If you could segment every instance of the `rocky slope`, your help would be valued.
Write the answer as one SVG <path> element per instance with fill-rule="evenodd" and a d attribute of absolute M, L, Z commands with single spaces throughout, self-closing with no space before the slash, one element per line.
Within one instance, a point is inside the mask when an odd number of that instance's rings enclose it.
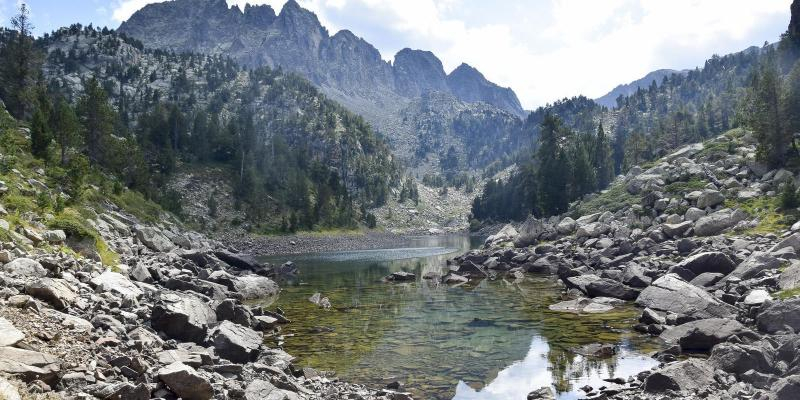
<path fill-rule="evenodd" d="M 753 136 L 739 129 L 704 143 L 687 146 L 644 168 L 634 168 L 625 176 L 619 177 L 609 190 L 571 206 L 570 213 L 545 220 L 530 219 L 517 227 L 509 225 L 488 239 L 484 248 L 454 259 L 446 281 L 490 278 L 502 274 L 556 274 L 572 299 L 551 305 L 552 310 L 579 313 L 605 312 L 611 310 L 615 301 L 632 301 L 643 309 L 636 329 L 644 335 L 658 335 L 665 343 L 665 350 L 653 355 L 661 365 L 632 377 L 616 377 L 602 388 L 584 387 L 586 398 L 643 399 L 795 399 L 800 391 L 800 296 L 800 226 L 798 209 L 781 210 L 778 194 L 785 184 L 799 179 L 794 171 L 768 169 L 756 162 Z M 530 398 L 552 398 L 548 387 L 530 394 Z"/>
<path fill-rule="evenodd" d="M 29 154 L 8 143 L 25 143 L 27 130 L 14 125 L 4 110 L 0 110 L 0 124 L 3 131 L 0 236 L 0 399 L 61 398 L 144 399 L 156 398 L 217 399 L 409 399 L 408 395 L 345 384 L 314 370 L 292 366 L 292 357 L 279 349 L 280 328 L 289 321 L 279 310 L 246 305 L 244 301 L 274 297 L 280 290 L 270 276 L 292 272 L 290 266 L 272 267 L 186 228 L 156 206 L 131 193 L 107 194 L 101 186 L 87 185 L 80 198 L 64 198 L 59 176 L 49 176 Z M 60 197 L 65 203 L 57 207 L 46 200 Z"/>
<path fill-rule="evenodd" d="M 450 133 L 455 122 L 448 110 L 455 107 L 467 113 L 478 103 L 510 119 L 520 119 L 526 115 L 513 91 L 490 82 L 477 70 L 465 64 L 446 75 L 440 60 L 430 51 L 403 49 L 395 55 L 393 63 L 385 62 L 376 48 L 345 29 L 331 36 L 314 15 L 291 0 L 286 3 L 278 14 L 268 5 L 227 8 L 226 0 L 179 0 L 147 5 L 118 27 L 120 32 L 140 40 L 148 47 L 229 56 L 241 64 L 252 67 L 264 65 L 281 68 L 298 73 L 317 85 L 325 94 L 367 119 L 392 145 L 396 155 L 412 166 L 430 153 L 435 156 L 437 149 L 424 146 L 420 138 L 430 136 L 453 140 L 465 148 L 472 146 L 470 142 Z M 448 100 L 428 110 L 436 119 L 436 125 L 420 126 L 407 118 L 409 111 L 419 99 L 435 92 Z M 501 129 L 492 133 L 500 142 L 513 134 Z M 506 154 L 483 146 L 484 151 L 493 152 L 493 160 Z M 435 164 L 426 164 L 428 171 L 435 170 Z M 412 120 L 425 116 L 412 114 Z M 472 160 L 461 158 L 465 164 Z"/>

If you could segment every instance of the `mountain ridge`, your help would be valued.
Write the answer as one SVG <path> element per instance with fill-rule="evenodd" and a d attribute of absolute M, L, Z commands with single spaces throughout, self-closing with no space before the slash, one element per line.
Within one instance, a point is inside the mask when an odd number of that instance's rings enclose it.
<path fill-rule="evenodd" d="M 383 60 L 377 49 L 364 39 L 345 29 L 330 35 L 314 13 L 303 8 L 294 0 L 287 1 L 277 15 L 270 5 L 248 5 L 242 10 L 238 6 L 228 7 L 225 0 L 174 0 L 146 5 L 121 24 L 118 30 L 153 47 L 210 54 L 225 54 L 250 67 L 259 66 L 282 67 L 299 73 L 321 87 L 332 87 L 343 92 L 369 98 L 376 92 L 389 91 L 404 97 L 417 97 L 432 90 L 449 92 L 465 102 L 485 102 L 521 117 L 526 114 L 513 90 L 501 87 L 489 81 L 480 73 L 474 76 L 475 81 L 467 82 L 471 87 L 479 87 L 480 91 L 470 91 L 466 88 L 453 88 L 453 83 L 448 85 L 448 76 L 441 66 L 441 62 L 431 51 L 404 49 L 395 55 L 393 63 Z M 407 78 L 410 72 L 426 75 L 429 79 L 424 86 L 417 87 Z M 344 63 L 333 55 L 349 56 Z M 398 63 L 403 65 L 398 72 Z"/>

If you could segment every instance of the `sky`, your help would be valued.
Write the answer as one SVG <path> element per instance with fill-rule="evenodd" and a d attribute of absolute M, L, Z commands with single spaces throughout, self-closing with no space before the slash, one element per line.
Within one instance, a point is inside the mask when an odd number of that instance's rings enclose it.
<path fill-rule="evenodd" d="M 447 73 L 463 62 L 478 68 L 490 81 L 514 89 L 526 110 L 563 98 L 582 94 L 592 98 L 600 97 L 619 84 L 631 82 L 658 68 L 687 69 L 699 66 L 713 54 L 723 55 L 777 40 L 788 24 L 790 0 L 423 0 L 297 0 L 302 6 L 315 12 L 331 34 L 342 29 L 348 29 L 374 45 L 386 60 L 392 60 L 397 51 L 405 47 L 433 51 L 442 61 Z M 164 0 L 26 0 L 31 9 L 36 35 L 76 22 L 114 28 L 145 4 Z M 0 0 L 0 19 L 6 26 L 20 0 Z M 229 5 L 270 4 L 278 12 L 286 0 L 227 0 Z"/>

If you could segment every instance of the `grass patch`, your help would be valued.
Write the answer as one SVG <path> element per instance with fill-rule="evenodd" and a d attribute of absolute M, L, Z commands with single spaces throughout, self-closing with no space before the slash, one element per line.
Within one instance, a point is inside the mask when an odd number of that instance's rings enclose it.
<path fill-rule="evenodd" d="M 621 209 L 630 207 L 640 202 L 639 196 L 629 194 L 623 183 L 619 182 L 614 184 L 606 191 L 588 200 L 579 202 L 570 213 L 574 216 L 579 216 L 604 211 L 608 211 L 615 212 Z"/>
<path fill-rule="evenodd" d="M 664 190 L 668 193 L 675 194 L 680 194 L 682 195 L 693 191 L 705 189 L 707 182 L 698 178 L 692 178 L 691 180 L 684 182 L 682 181 L 674 182 L 665 186 Z"/>
<path fill-rule="evenodd" d="M 775 297 L 782 300 L 797 296 L 800 296 L 800 288 L 793 288 L 795 289 L 791 289 L 785 290 L 775 293 Z"/>
<path fill-rule="evenodd" d="M 157 204 L 147 199 L 140 193 L 128 190 L 124 190 L 119 194 L 111 195 L 112 199 L 115 203 L 126 211 L 132 214 L 142 220 L 154 223 L 158 222 L 160 220 L 163 213 L 162 208 Z"/>
<path fill-rule="evenodd" d="M 762 196 L 747 200 L 729 199 L 723 204 L 728 208 L 737 208 L 748 213 L 752 218 L 758 218 L 759 222 L 757 226 L 742 232 L 746 234 L 760 234 L 779 233 L 789 228 L 799 217 L 797 210 L 783 210 L 780 206 L 780 198 L 777 196 Z"/>
<path fill-rule="evenodd" d="M 72 208 L 68 208 L 55 216 L 55 218 L 48 222 L 48 226 L 52 229 L 60 229 L 64 231 L 70 239 L 80 242 L 83 241 L 93 243 L 94 249 L 98 254 L 103 264 L 109 266 L 115 266 L 119 261 L 119 256 L 110 249 L 99 233 L 86 223 L 86 219 L 76 210 Z"/>

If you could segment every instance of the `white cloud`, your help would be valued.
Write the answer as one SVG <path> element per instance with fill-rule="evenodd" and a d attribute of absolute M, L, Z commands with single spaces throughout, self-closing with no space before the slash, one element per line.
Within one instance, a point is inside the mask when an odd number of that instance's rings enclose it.
<path fill-rule="evenodd" d="M 788 23 L 790 0 L 676 0 L 668 2 L 648 0 L 552 0 L 532 2 L 519 0 L 496 3 L 479 0 L 299 0 L 300 5 L 316 13 L 321 21 L 332 33 L 342 28 L 350 29 L 375 45 L 387 59 L 403 47 L 431 50 L 439 56 L 448 71 L 465 61 L 482 71 L 492 81 L 515 90 L 527 109 L 567 96 L 582 94 L 592 97 L 600 96 L 617 84 L 632 81 L 657 68 L 690 68 L 700 64 L 713 53 L 723 54 L 777 39 Z M 112 16 L 118 21 L 125 20 L 137 9 L 156 0 L 118 0 Z M 278 12 L 286 0 L 228 0 L 229 5 L 250 3 L 269 4 Z"/>

